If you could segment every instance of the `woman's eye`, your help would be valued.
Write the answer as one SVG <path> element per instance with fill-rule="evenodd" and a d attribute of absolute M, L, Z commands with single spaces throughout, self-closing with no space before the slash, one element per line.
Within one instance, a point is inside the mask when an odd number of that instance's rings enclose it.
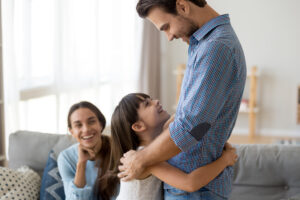
<path fill-rule="evenodd" d="M 76 129 L 77 128 L 80 128 L 81 126 L 81 124 L 75 124 Z"/>
<path fill-rule="evenodd" d="M 93 120 L 88 122 L 90 123 L 88 124 L 93 124 L 97 121 Z"/>

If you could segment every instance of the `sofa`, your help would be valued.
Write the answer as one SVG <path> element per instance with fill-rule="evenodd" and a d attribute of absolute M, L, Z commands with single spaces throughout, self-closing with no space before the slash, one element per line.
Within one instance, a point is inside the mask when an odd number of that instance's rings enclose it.
<path fill-rule="evenodd" d="M 254 144 L 252 145 L 234 145 L 237 149 L 239 158 L 234 168 L 233 189 L 229 199 L 234 200 L 300 200 L 300 145 L 264 145 Z M 10 135 L 9 140 L 9 163 L 8 161 L 9 168 L 15 169 L 24 165 L 28 166 L 42 176 L 50 150 L 55 147 L 57 151 L 61 151 L 75 142 L 71 139 L 70 135 L 52 134 L 24 131 L 19 131 Z"/>

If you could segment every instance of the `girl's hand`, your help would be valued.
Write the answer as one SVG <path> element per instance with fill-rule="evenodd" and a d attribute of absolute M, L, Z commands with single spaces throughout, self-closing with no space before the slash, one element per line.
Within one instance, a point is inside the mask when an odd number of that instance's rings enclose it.
<path fill-rule="evenodd" d="M 174 121 L 175 115 L 175 114 L 171 116 L 166 122 L 163 126 L 163 130 L 167 129 L 168 128 L 170 123 Z"/>
<path fill-rule="evenodd" d="M 78 162 L 87 162 L 89 160 L 94 160 L 96 156 L 96 154 L 93 149 L 87 148 L 83 146 L 80 143 L 78 146 Z"/>
<path fill-rule="evenodd" d="M 233 166 L 236 162 L 238 158 L 237 154 L 236 153 L 236 149 L 233 147 L 228 143 L 226 143 L 225 146 L 224 150 L 223 150 L 221 158 L 223 159 L 227 166 Z"/>

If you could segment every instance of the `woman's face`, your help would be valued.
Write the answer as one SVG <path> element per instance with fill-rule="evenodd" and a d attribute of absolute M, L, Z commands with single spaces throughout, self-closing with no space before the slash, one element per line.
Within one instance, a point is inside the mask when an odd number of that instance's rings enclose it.
<path fill-rule="evenodd" d="M 86 108 L 79 108 L 72 113 L 70 117 L 71 126 L 70 131 L 72 135 L 79 143 L 85 147 L 89 148 L 93 148 L 97 144 L 101 142 L 101 133 L 103 129 L 102 125 L 99 121 L 96 115 L 90 109 Z"/>
<path fill-rule="evenodd" d="M 139 120 L 143 121 L 145 125 L 149 128 L 157 129 L 162 127 L 164 123 L 168 120 L 170 116 L 167 111 L 165 111 L 159 101 L 160 100 L 153 100 L 149 98 L 146 98 L 140 105 L 138 111 Z"/>

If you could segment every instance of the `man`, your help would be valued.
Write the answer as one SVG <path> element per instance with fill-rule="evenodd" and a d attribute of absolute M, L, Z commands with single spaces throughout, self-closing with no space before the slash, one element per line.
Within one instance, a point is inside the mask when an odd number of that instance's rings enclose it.
<path fill-rule="evenodd" d="M 137 11 L 140 16 L 149 20 L 160 30 L 165 32 L 169 41 L 180 38 L 189 44 L 187 67 L 183 81 L 180 98 L 173 123 L 147 147 L 138 152 L 130 151 L 120 160 L 123 165 L 119 166 L 120 172 L 119 176 L 124 182 L 138 177 L 146 167 L 167 160 L 171 164 L 188 173 L 197 168 L 212 162 L 220 156 L 225 143 L 230 136 L 236 120 L 244 88 L 246 76 L 246 66 L 243 51 L 238 39 L 231 25 L 229 15 L 220 15 L 207 4 L 205 0 L 138 0 Z M 165 200 L 178 199 L 227 199 L 231 189 L 232 169 L 228 168 L 214 180 L 205 187 L 194 193 L 187 193 L 165 184 Z"/>

